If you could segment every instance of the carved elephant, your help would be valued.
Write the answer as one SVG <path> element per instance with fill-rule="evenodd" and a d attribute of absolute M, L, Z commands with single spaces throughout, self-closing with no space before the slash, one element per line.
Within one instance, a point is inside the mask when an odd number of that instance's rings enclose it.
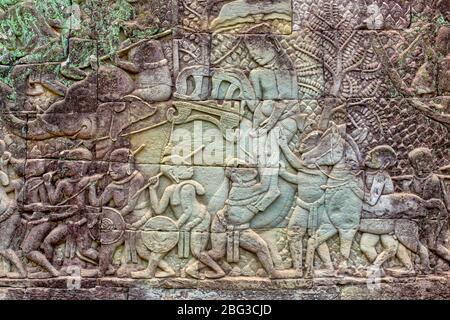
<path fill-rule="evenodd" d="M 99 126 L 98 111 L 101 106 L 106 104 L 112 114 L 118 109 L 124 109 L 114 107 L 115 103 L 123 104 L 122 97 L 133 91 L 134 87 L 133 79 L 124 71 L 116 67 L 108 66 L 98 68 L 98 72 L 93 72 L 83 80 L 70 86 L 63 100 L 54 103 L 43 113 L 37 115 L 35 119 L 26 121 L 16 116 L 4 101 L 0 101 L 6 111 L 2 115 L 4 123 L 11 132 L 25 139 L 36 140 L 45 140 L 53 137 L 66 136 L 82 139 L 91 139 L 105 134 L 109 130 L 109 126 L 105 126 L 105 121 L 102 121 L 102 127 Z"/>

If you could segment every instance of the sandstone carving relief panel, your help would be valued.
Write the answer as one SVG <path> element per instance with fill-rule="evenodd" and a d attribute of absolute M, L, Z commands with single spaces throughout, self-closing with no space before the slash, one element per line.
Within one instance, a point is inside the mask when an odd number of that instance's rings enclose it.
<path fill-rule="evenodd" d="M 382 1 L 236 0 L 228 1 L 174 0 L 0 1 L 0 279 L 6 286 L 38 279 L 59 280 L 74 276 L 115 283 L 121 278 L 131 286 L 146 278 L 150 288 L 166 279 L 165 287 L 215 288 L 209 279 L 222 279 L 216 287 L 251 288 L 255 283 L 280 289 L 314 283 L 331 286 L 344 279 L 352 283 L 440 278 L 448 288 L 450 255 L 449 236 L 450 186 L 449 1 Z"/>

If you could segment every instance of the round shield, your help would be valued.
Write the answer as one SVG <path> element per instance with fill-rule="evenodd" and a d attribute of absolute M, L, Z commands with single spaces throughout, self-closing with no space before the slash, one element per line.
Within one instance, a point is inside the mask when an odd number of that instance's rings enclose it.
<path fill-rule="evenodd" d="M 164 253 L 169 251 L 177 244 L 179 239 L 179 235 L 178 228 L 175 222 L 171 219 L 167 217 L 161 216 L 157 216 L 148 220 L 143 229 L 141 233 L 143 242 L 147 248 L 153 252 L 158 253 Z"/>
<path fill-rule="evenodd" d="M 99 237 L 100 243 L 105 245 L 114 243 L 120 240 L 123 235 L 125 231 L 125 222 L 120 212 L 116 209 L 107 207 L 103 207 L 102 211 L 100 215 L 99 226 Z"/>

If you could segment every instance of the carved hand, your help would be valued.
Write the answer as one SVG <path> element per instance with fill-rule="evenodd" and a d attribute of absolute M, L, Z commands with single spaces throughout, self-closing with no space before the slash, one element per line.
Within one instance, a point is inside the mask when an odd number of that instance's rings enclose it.
<path fill-rule="evenodd" d="M 157 188 L 159 184 L 159 178 L 158 176 L 154 176 L 149 179 L 150 187 L 151 188 Z"/>
<path fill-rule="evenodd" d="M 280 170 L 280 174 L 283 174 L 287 172 L 285 163 L 282 161 L 279 162 L 280 167 L 279 172 Z"/>
<path fill-rule="evenodd" d="M 96 174 L 92 176 L 91 175 L 91 180 L 97 180 L 101 179 L 106 175 L 102 173 L 103 174 Z"/>
<path fill-rule="evenodd" d="M 266 119 L 260 124 L 258 131 L 261 134 L 267 133 L 275 124 L 271 117 L 270 117 Z"/>
<path fill-rule="evenodd" d="M 44 174 L 43 177 L 44 181 L 46 182 L 50 182 L 52 178 L 53 174 L 52 172 L 48 172 Z"/>
<path fill-rule="evenodd" d="M 129 223 L 125 224 L 126 229 L 133 231 L 135 231 L 139 228 L 133 223 L 134 224 L 127 224 Z"/>

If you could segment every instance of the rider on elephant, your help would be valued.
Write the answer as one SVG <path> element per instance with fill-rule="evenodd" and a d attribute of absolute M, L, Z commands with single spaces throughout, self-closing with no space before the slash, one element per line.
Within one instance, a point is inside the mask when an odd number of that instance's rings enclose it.
<path fill-rule="evenodd" d="M 144 39 L 155 34 L 159 30 L 149 23 L 153 8 L 143 5 L 138 7 L 135 0 L 101 1 L 95 1 L 95 4 L 88 0 L 73 0 L 72 9 L 70 33 L 71 31 L 70 45 L 73 50 L 69 50 L 67 59 L 61 66 L 61 73 L 70 79 L 81 80 L 87 75 L 82 69 L 92 66 L 97 63 L 97 55 L 99 55 L 99 61 L 109 57 L 113 61 L 117 60 L 118 51 L 132 44 L 129 39 Z M 123 42 L 122 39 L 128 39 Z"/>
<path fill-rule="evenodd" d="M 64 54 L 59 35 L 49 24 L 42 12 L 30 1 L 15 4 L 5 10 L 0 19 L 0 34 L 9 35 L 4 37 L 0 37 L 0 61 L 4 64 L 19 64 L 42 63 L 50 61 L 57 61 L 62 58 Z"/>
<path fill-rule="evenodd" d="M 67 50 L 68 38 L 59 34 L 56 30 L 68 30 L 69 26 L 63 26 L 64 22 L 68 17 L 65 10 L 71 3 L 67 0 L 61 1 L 56 9 L 53 1 L 41 0 L 39 1 L 28 1 L 20 3 L 12 3 L 0 17 L 0 35 L 9 35 L 0 38 L 0 60 L 1 64 L 13 66 L 12 70 L 4 81 L 8 84 L 12 84 L 15 93 L 14 100 L 19 109 L 24 105 L 27 95 L 39 95 L 44 93 L 44 88 L 49 90 L 58 96 L 65 96 L 65 87 L 57 78 L 59 65 L 53 63 L 63 60 Z M 44 66 L 47 61 L 51 63 Z"/>
<path fill-rule="evenodd" d="M 293 118 L 298 112 L 298 86 L 293 63 L 282 47 L 278 39 L 271 35 L 257 35 L 251 34 L 243 37 L 243 41 L 252 59 L 256 62 L 257 66 L 250 71 L 249 78 L 255 93 L 255 100 L 243 101 L 243 106 L 247 106 L 252 113 L 252 122 L 248 119 L 242 119 L 240 127 L 242 132 L 248 132 L 248 137 L 240 140 L 241 145 L 247 138 L 249 145 L 253 147 L 252 153 L 262 171 L 262 175 L 270 176 L 268 191 L 264 197 L 267 203 L 274 202 L 280 195 L 278 183 L 280 152 L 277 139 L 284 134 L 290 142 L 297 130 L 297 123 Z M 268 26 L 264 24 L 248 30 L 250 33 L 263 31 Z"/>

